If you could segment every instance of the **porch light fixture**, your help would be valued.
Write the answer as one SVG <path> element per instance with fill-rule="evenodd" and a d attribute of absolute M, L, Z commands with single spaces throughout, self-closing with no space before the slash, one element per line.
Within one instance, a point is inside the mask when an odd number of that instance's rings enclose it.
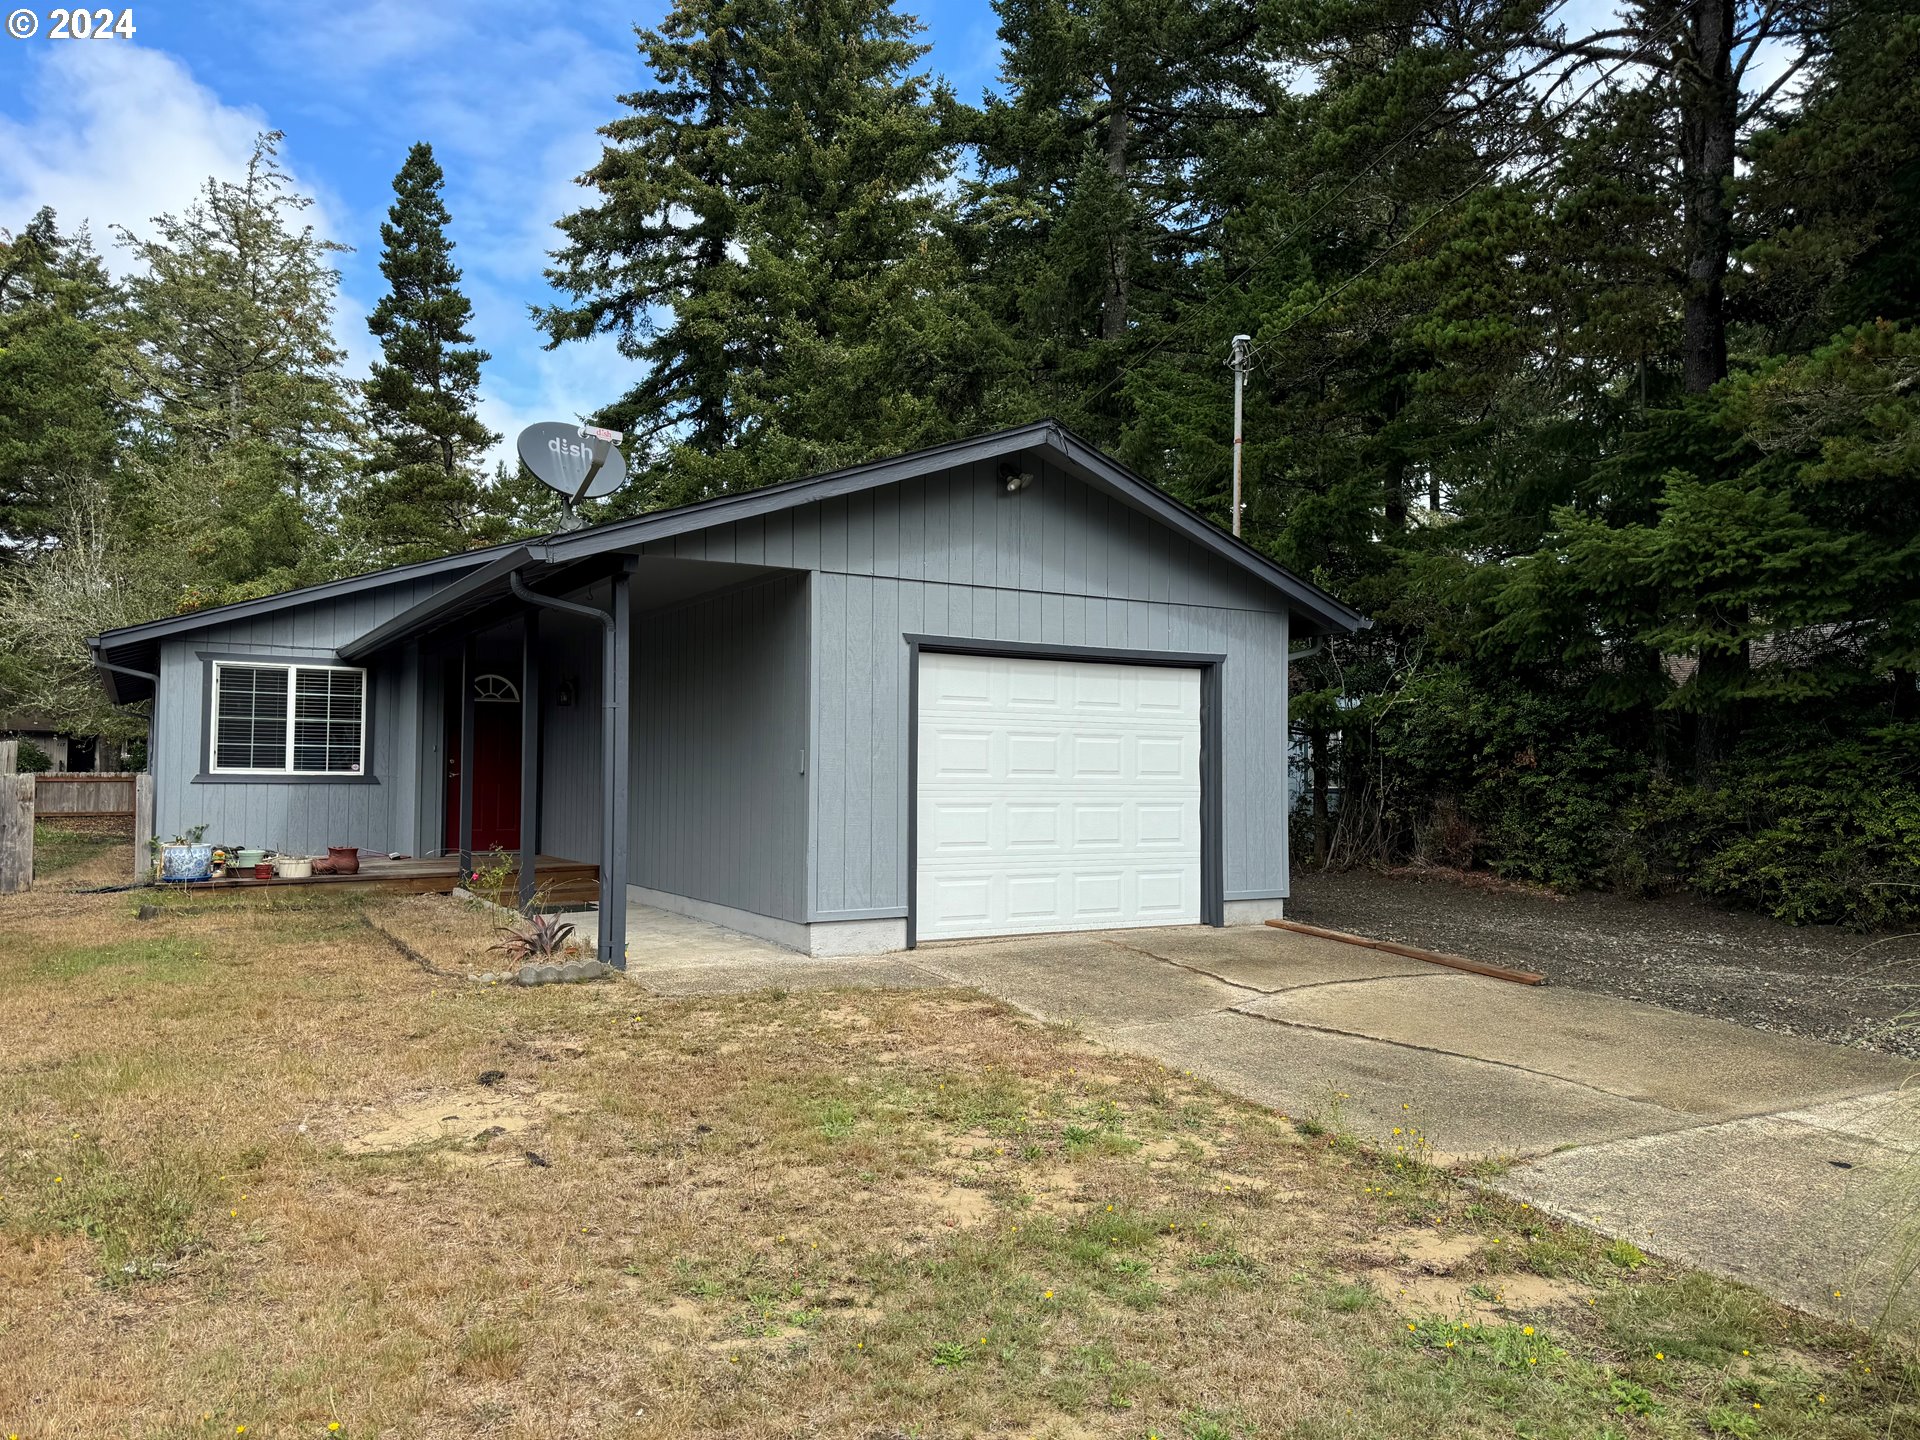
<path fill-rule="evenodd" d="M 1034 482 L 1032 474 L 1010 463 L 1002 463 L 997 471 L 1005 494 L 1014 494 L 1029 487 Z"/>

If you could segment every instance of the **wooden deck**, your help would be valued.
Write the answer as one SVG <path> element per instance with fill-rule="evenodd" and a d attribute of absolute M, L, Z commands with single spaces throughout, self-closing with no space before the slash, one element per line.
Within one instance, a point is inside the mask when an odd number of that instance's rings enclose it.
<path fill-rule="evenodd" d="M 319 874 L 303 878 L 256 879 L 251 876 L 169 884 L 167 888 L 194 891 L 306 886 L 361 885 L 402 893 L 446 893 L 462 884 L 458 857 L 413 858 L 394 860 L 362 856 L 358 873 L 350 875 Z M 598 865 L 540 854 L 535 860 L 536 883 L 544 898 L 554 901 L 589 902 L 598 900 Z M 503 903 L 514 904 L 517 872 L 510 879 Z"/>

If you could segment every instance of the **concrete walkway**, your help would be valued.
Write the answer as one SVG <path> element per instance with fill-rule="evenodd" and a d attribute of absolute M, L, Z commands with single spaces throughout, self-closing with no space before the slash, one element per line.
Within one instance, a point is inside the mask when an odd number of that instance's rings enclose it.
<path fill-rule="evenodd" d="M 1490 1183 L 1545 1210 L 1633 1240 L 1647 1250 L 1737 1277 L 1803 1308 L 1871 1320 L 1888 1293 L 1890 1248 L 1920 1201 L 1920 1112 L 1899 1092 L 1908 1068 L 1885 1056 L 1764 1034 L 1744 1027 L 1571 989 L 1518 986 L 1269 927 L 1144 930 L 925 946 L 904 956 L 821 961 L 661 912 L 635 912 L 629 973 L 651 990 L 676 994 L 798 987 L 963 985 L 983 990 L 1045 1020 L 1074 1023 L 1092 1037 L 1202 1077 L 1294 1117 L 1314 1116 L 1382 1141 L 1410 1121 L 1429 1136 L 1440 1164 L 1482 1158 L 1514 1162 Z"/>

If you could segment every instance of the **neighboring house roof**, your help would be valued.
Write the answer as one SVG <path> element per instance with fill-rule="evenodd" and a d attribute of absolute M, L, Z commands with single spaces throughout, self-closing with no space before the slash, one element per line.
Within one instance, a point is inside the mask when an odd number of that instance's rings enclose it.
<path fill-rule="evenodd" d="M 1063 469 L 1106 490 L 1284 595 L 1314 630 L 1352 632 L 1372 622 L 1139 477 L 1055 421 L 1043 421 L 738 494 L 727 495 L 590 528 L 476 550 L 106 632 L 88 641 L 113 697 L 121 701 L 151 694 L 151 683 L 125 671 L 152 671 L 160 640 L 220 624 L 406 580 L 465 571 L 464 577 L 339 649 L 343 658 L 359 658 L 466 610 L 476 609 L 507 593 L 509 575 L 535 567 L 545 573 L 658 540 L 902 482 L 956 466 L 1039 452 Z"/>

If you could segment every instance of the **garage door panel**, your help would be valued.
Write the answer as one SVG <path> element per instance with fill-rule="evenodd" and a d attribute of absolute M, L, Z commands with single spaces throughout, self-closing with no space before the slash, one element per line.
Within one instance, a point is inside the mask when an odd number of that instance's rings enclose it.
<path fill-rule="evenodd" d="M 923 939 L 1194 922 L 1200 916 L 1199 672 L 1122 664 L 926 654 L 921 659 L 919 718 L 917 929 Z"/>
<path fill-rule="evenodd" d="M 1009 802 L 1004 808 L 1006 822 L 1005 847 L 1008 851 L 1031 852 L 1036 850 L 1053 851 L 1062 843 L 1061 815 L 1066 807 L 1064 801 L 1039 802 Z"/>

